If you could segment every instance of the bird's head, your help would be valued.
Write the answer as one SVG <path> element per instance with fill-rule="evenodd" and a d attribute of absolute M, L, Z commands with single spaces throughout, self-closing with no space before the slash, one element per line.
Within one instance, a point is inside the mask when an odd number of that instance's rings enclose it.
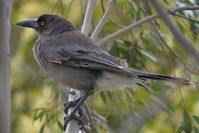
<path fill-rule="evenodd" d="M 76 28 L 68 21 L 62 17 L 61 17 L 57 15 L 49 14 L 45 14 L 35 19 L 33 19 L 22 21 L 15 24 L 17 25 L 32 28 L 36 30 L 39 34 L 40 35 L 52 35 L 61 33 L 76 30 Z"/>

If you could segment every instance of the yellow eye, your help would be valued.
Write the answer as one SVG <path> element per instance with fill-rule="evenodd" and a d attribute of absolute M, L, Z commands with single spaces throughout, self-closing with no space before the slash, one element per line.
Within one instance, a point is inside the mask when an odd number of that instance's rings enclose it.
<path fill-rule="evenodd" d="M 42 26 L 46 25 L 45 24 L 44 21 L 41 21 L 40 24 Z"/>

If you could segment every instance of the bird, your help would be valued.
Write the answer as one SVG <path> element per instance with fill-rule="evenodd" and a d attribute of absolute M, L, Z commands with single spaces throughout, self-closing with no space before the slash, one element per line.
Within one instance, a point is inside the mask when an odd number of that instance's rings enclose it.
<path fill-rule="evenodd" d="M 78 99 L 72 112 L 68 116 L 65 125 L 73 117 L 75 113 L 82 104 L 87 98 L 87 97 L 95 92 L 100 91 L 108 90 L 110 89 L 114 90 L 121 89 L 125 87 L 130 87 L 132 88 L 138 85 L 143 85 L 146 80 L 159 80 L 172 82 L 176 84 L 183 85 L 190 85 L 190 80 L 184 78 L 180 78 L 174 77 L 153 73 L 143 71 L 131 68 L 126 67 L 115 58 L 97 46 L 95 42 L 88 36 L 82 33 L 70 22 L 63 17 L 53 14 L 44 14 L 35 19 L 31 19 L 15 23 L 20 26 L 27 27 L 35 29 L 38 34 L 38 39 L 33 47 L 34 56 L 37 62 L 41 68 L 47 72 L 50 77 L 59 82 L 71 88 L 79 90 L 83 92 L 83 96 Z"/>

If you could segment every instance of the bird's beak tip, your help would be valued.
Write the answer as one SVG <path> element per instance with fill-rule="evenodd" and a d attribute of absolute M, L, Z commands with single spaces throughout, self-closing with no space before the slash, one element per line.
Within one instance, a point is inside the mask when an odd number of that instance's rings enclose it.
<path fill-rule="evenodd" d="M 20 21 L 22 22 L 17 22 L 16 25 L 26 27 L 33 28 L 37 28 L 34 26 L 38 25 L 36 24 L 37 20 L 35 19 L 29 19 L 31 20 Z"/>
<path fill-rule="evenodd" d="M 16 25 L 20 26 L 24 26 L 22 24 L 22 22 L 17 22 Z"/>

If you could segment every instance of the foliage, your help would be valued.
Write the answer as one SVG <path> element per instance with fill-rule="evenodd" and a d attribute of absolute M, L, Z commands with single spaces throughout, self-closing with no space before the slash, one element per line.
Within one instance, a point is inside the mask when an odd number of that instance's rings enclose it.
<path fill-rule="evenodd" d="M 94 119 L 93 124 L 94 128 L 94 132 L 116 132 L 120 131 L 127 132 L 156 132 L 160 133 L 173 132 L 183 133 L 184 132 L 199 132 L 198 94 L 198 90 L 199 72 L 198 67 L 185 50 L 180 47 L 171 34 L 165 25 L 159 18 L 154 21 L 146 23 L 115 39 L 104 46 L 102 48 L 120 60 L 124 65 L 138 69 L 169 75 L 174 75 L 192 79 L 196 85 L 195 87 L 186 86 L 180 88 L 171 84 L 156 81 L 145 83 L 154 91 L 145 91 L 143 87 L 125 88 L 121 91 L 108 91 L 97 93 L 88 99 L 90 108 L 94 111 L 92 115 Z M 59 14 L 70 20 L 80 30 L 86 7 L 86 1 L 76 0 L 61 0 L 57 1 L 49 0 L 45 1 L 33 0 L 17 0 L 13 2 L 12 37 L 11 43 L 12 51 L 11 69 L 12 105 L 12 133 L 25 132 L 41 133 L 48 132 L 63 132 L 63 103 L 67 98 L 66 88 L 54 82 L 46 76 L 37 65 L 32 54 L 32 47 L 36 39 L 36 35 L 31 29 L 22 29 L 15 26 L 15 23 L 24 19 L 36 17 L 44 13 L 49 12 Z M 115 7 L 111 14 L 97 40 L 99 40 L 122 28 L 147 16 L 157 13 L 152 7 L 147 0 L 134 0 L 117 0 Z M 182 33 L 187 38 L 191 41 L 195 49 L 199 49 L 199 40 L 198 36 L 199 30 L 199 23 L 192 20 L 199 20 L 199 11 L 181 11 L 176 13 L 181 16 L 171 15 L 172 20 Z M 161 0 L 161 4 L 171 9 L 177 5 L 198 5 L 197 0 Z M 102 7 L 106 8 L 109 2 L 105 1 L 103 7 L 100 2 L 97 3 L 92 22 L 91 34 L 101 17 L 103 13 Z"/>
<path fill-rule="evenodd" d="M 186 133 L 195 132 L 193 133 L 198 133 L 199 131 L 199 127 L 197 126 L 199 123 L 199 118 L 198 116 L 194 116 L 193 114 L 192 118 L 186 110 L 184 110 L 183 117 L 183 121 L 181 123 L 180 127 L 178 129 L 178 133 L 183 133 L 183 131 Z M 192 119 L 194 119 L 196 124 L 194 124 Z"/>

